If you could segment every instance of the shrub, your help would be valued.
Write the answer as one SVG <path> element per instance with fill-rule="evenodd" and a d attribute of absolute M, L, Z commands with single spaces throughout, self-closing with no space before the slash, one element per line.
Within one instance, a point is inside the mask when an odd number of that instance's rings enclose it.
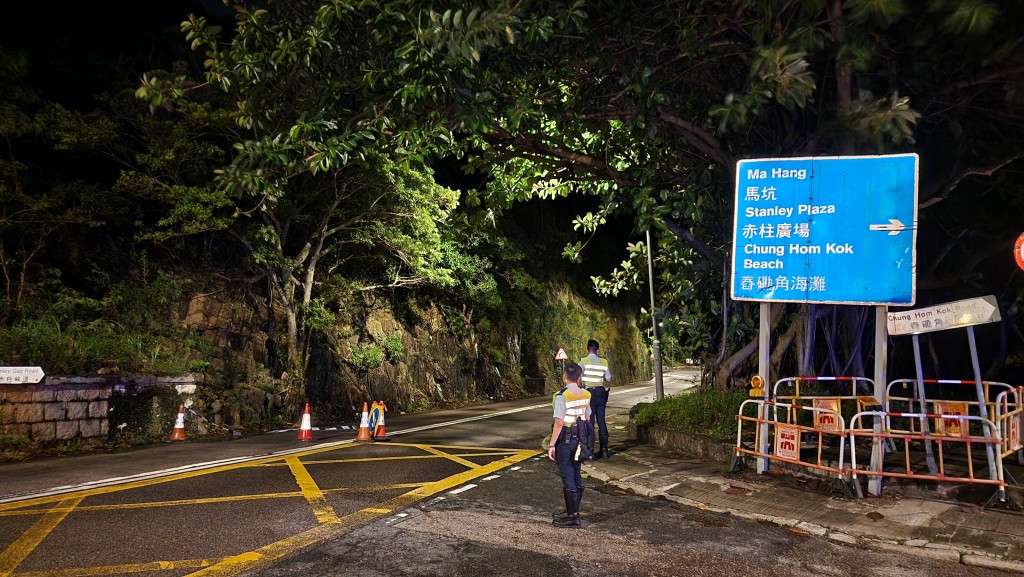
<path fill-rule="evenodd" d="M 640 406 L 632 418 L 638 425 L 663 427 L 671 430 L 691 432 L 718 438 L 727 438 L 736 434 L 736 416 L 741 403 L 749 397 L 746 391 L 738 392 L 722 392 L 715 389 L 709 389 L 686 394 L 669 396 L 659 401 Z"/>

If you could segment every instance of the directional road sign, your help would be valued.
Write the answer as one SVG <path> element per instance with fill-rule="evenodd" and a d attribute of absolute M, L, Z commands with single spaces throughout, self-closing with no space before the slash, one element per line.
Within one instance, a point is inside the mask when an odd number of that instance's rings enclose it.
<path fill-rule="evenodd" d="M 876 156 L 787 158 L 740 160 L 737 165 L 731 293 L 734 299 L 760 301 L 910 305 L 915 301 L 916 232 L 918 184 L 918 155 L 912 154 Z"/>
<path fill-rule="evenodd" d="M 559 347 L 555 355 L 554 360 L 568 360 L 568 356 L 566 352 L 563 347 Z"/>
<path fill-rule="evenodd" d="M 34 367 L 0 367 L 0 384 L 27 384 L 38 383 L 45 375 L 41 367 L 36 366 Z"/>
<path fill-rule="evenodd" d="M 990 295 L 982 297 L 957 301 L 920 309 L 892 312 L 887 313 L 887 328 L 890 335 L 918 334 L 995 322 L 1001 319 L 996 299 Z"/>

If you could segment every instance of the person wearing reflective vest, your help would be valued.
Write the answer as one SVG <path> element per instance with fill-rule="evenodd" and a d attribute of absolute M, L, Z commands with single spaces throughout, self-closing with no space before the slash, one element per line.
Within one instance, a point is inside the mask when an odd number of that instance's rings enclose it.
<path fill-rule="evenodd" d="M 583 423 L 591 417 L 590 399 L 592 394 L 580 385 L 583 369 L 576 363 L 568 361 L 563 373 L 564 392 L 555 396 L 554 416 L 554 424 L 547 457 L 557 464 L 562 483 L 565 506 L 565 513 L 556 515 L 552 523 L 559 527 L 577 527 L 581 526 L 580 515 L 580 505 L 584 489 L 581 471 L 580 447 L 581 439 L 580 430 Z"/>
<path fill-rule="evenodd" d="M 592 395 L 591 404 L 598 434 L 599 448 L 595 453 L 594 458 L 608 458 L 608 431 L 605 419 L 606 407 L 610 391 L 610 384 L 612 377 L 607 360 L 598 355 L 599 344 L 596 340 L 590 339 L 587 344 L 588 355 L 582 358 L 579 363 L 583 368 L 583 384 Z"/>

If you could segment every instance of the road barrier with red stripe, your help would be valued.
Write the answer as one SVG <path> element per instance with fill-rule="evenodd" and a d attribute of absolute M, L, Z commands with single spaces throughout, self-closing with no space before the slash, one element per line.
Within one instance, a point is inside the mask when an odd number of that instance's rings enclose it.
<path fill-rule="evenodd" d="M 775 401 L 795 403 L 808 402 L 816 408 L 828 409 L 839 414 L 848 416 L 878 406 L 879 402 L 873 396 L 874 384 L 872 380 L 865 377 L 843 376 L 803 376 L 778 379 L 773 388 L 772 397 Z M 821 418 L 829 419 L 827 413 L 814 413 L 814 426 L 833 431 L 834 422 L 818 423 Z M 821 391 L 823 386 L 830 390 Z"/>
<path fill-rule="evenodd" d="M 851 456 L 850 472 L 856 485 L 858 475 L 904 478 L 929 481 L 989 484 L 998 486 L 1001 500 L 1005 500 L 1005 484 L 1001 459 L 996 459 L 995 478 L 984 478 L 974 475 L 974 457 L 972 449 L 976 446 L 983 447 L 1002 444 L 996 426 L 991 420 L 977 416 L 875 411 L 864 411 L 851 418 L 851 428 L 848 433 L 850 438 Z M 877 440 L 884 439 L 892 440 L 903 447 L 903 467 L 899 470 L 885 470 L 880 467 L 876 470 L 858 468 L 856 450 L 857 438 L 872 438 L 872 447 L 879 447 Z M 894 418 L 922 421 L 926 419 L 949 419 L 959 421 L 962 434 L 958 436 L 941 436 L 890 430 L 888 424 Z M 921 472 L 921 467 L 912 461 L 910 447 L 912 442 L 935 443 L 938 470 L 935 474 L 929 470 Z M 967 460 L 967 475 L 948 474 L 946 470 L 947 457 L 950 448 L 960 446 Z M 882 417 L 885 425 L 880 433 L 856 427 L 856 421 L 867 417 Z M 967 422 L 974 422 L 989 434 L 981 436 L 968 434 L 969 427 Z"/>
<path fill-rule="evenodd" d="M 884 410 L 888 412 L 920 412 L 916 391 L 917 379 L 898 379 L 889 383 L 886 388 Z M 956 415 L 981 415 L 979 400 L 970 400 L 941 398 L 929 393 L 926 399 L 926 412 L 933 414 Z M 956 436 L 960 434 L 957 421 L 953 419 L 937 419 L 933 428 L 936 435 L 945 435 Z M 1013 387 L 1005 383 L 992 381 L 981 381 L 984 398 L 990 399 L 993 389 L 999 392 L 1012 391 Z M 976 386 L 975 380 L 925 379 L 921 381 L 924 385 L 953 385 Z M 914 426 L 918 424 L 918 420 L 909 420 L 904 431 L 912 433 L 920 432 Z M 902 396 L 893 392 L 898 387 L 911 390 L 910 396 Z M 988 416 L 994 415 L 995 404 L 990 400 L 986 405 Z"/>
<path fill-rule="evenodd" d="M 846 448 L 845 422 L 839 413 L 831 409 L 755 399 L 748 399 L 741 404 L 737 417 L 738 421 L 737 442 L 735 450 L 736 459 L 745 455 L 793 464 L 826 472 L 832 475 L 846 487 L 847 476 L 844 463 Z M 836 427 L 807 426 L 798 424 L 802 413 L 812 414 L 815 424 L 834 423 Z M 743 444 L 744 423 L 750 423 L 755 438 L 751 449 Z M 832 465 L 824 453 L 825 448 L 838 446 L 839 454 L 838 465 Z M 814 450 L 810 460 L 803 460 L 804 436 L 814 439 L 812 446 Z M 767 417 L 767 408 L 772 408 L 777 416 L 780 408 L 788 420 L 782 421 Z M 772 442 L 762 436 L 760 425 L 767 425 L 771 433 Z M 757 409 L 755 416 L 749 416 L 749 406 Z"/>
<path fill-rule="evenodd" d="M 1001 458 L 1016 452 L 1019 463 L 1024 464 L 1024 387 L 1013 388 L 1005 383 L 983 381 L 985 399 L 991 391 L 998 391 L 997 399 L 986 403 L 991 419 L 968 413 L 979 412 L 977 401 L 928 400 L 934 412 L 913 412 L 914 397 L 888 397 L 893 387 L 902 384 L 906 387 L 916 384 L 914 378 L 892 381 L 886 388 L 886 398 L 881 405 L 873 397 L 861 394 L 864 388 L 873 391 L 873 381 L 863 377 L 790 377 L 778 380 L 772 390 L 774 399 L 749 399 L 742 403 L 737 416 L 738 426 L 733 469 L 741 467 L 744 456 L 758 457 L 766 466 L 769 461 L 783 462 L 823 472 L 854 487 L 861 494 L 858 476 L 908 478 L 927 481 L 973 483 L 998 486 L 1000 500 L 1005 500 L 1005 483 Z M 1001 456 L 990 463 L 988 479 L 974 474 L 974 449 L 980 447 L 988 452 L 990 461 L 994 450 Z M 871 439 L 871 464 L 860 469 L 855 451 L 859 440 L 862 447 L 866 439 Z M 949 457 L 953 454 L 967 457 L 967 471 L 963 474 L 949 473 Z M 925 446 L 928 457 L 925 470 L 911 458 L 911 444 Z M 887 449 L 903 452 L 902 465 L 886 470 L 884 456 Z M 925 380 L 929 384 L 977 384 L 967 380 Z M 838 464 L 829 461 L 824 449 L 839 447 Z M 888 410 L 891 401 L 907 403 L 908 412 Z M 822 384 L 837 383 L 850 390 L 822 389 Z M 924 433 L 928 419 L 935 422 L 934 432 Z M 856 411 L 850 411 L 851 401 L 856 402 Z M 932 454 L 932 445 L 938 448 L 936 456 Z M 845 463 L 848 446 L 850 463 Z"/>
<path fill-rule="evenodd" d="M 1024 386 L 1012 390 L 1000 392 L 997 397 L 994 406 L 994 416 L 993 420 L 999 433 L 999 437 L 1001 441 L 1000 450 L 1001 457 L 1006 457 L 1016 452 L 1018 464 L 1024 465 L 1024 445 L 1022 445 L 1022 432 L 1024 432 L 1024 407 L 1021 403 L 1022 396 L 1024 396 Z"/>

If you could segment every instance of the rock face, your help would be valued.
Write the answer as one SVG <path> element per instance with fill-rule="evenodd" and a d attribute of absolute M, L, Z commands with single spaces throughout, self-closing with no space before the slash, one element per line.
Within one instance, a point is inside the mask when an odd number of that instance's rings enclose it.
<path fill-rule="evenodd" d="M 432 408 L 548 394 L 560 386 L 561 363 L 553 360 L 556 349 L 564 347 L 573 361 L 584 355 L 586 339 L 595 338 L 602 342 L 602 354 L 609 357 L 618 383 L 645 379 L 650 373 L 648 351 L 631 310 L 613 311 L 604 303 L 592 303 L 563 286 L 553 286 L 544 302 L 530 304 L 533 309 L 524 321 L 484 319 L 466 307 L 456 310 L 426 299 L 338 303 L 333 323 L 299 346 L 306 356 L 306 372 L 298 385 L 288 371 L 286 334 L 267 317 L 282 318 L 226 298 L 223 293 L 196 295 L 182 307 L 182 321 L 209 346 L 206 356 L 196 356 L 196 361 L 206 366 L 197 396 L 196 410 L 213 424 L 242 429 L 264 428 L 293 423 L 300 417 L 294 405 L 310 401 L 315 421 L 357 420 L 363 403 L 384 399 L 390 411 L 420 411 Z"/>

